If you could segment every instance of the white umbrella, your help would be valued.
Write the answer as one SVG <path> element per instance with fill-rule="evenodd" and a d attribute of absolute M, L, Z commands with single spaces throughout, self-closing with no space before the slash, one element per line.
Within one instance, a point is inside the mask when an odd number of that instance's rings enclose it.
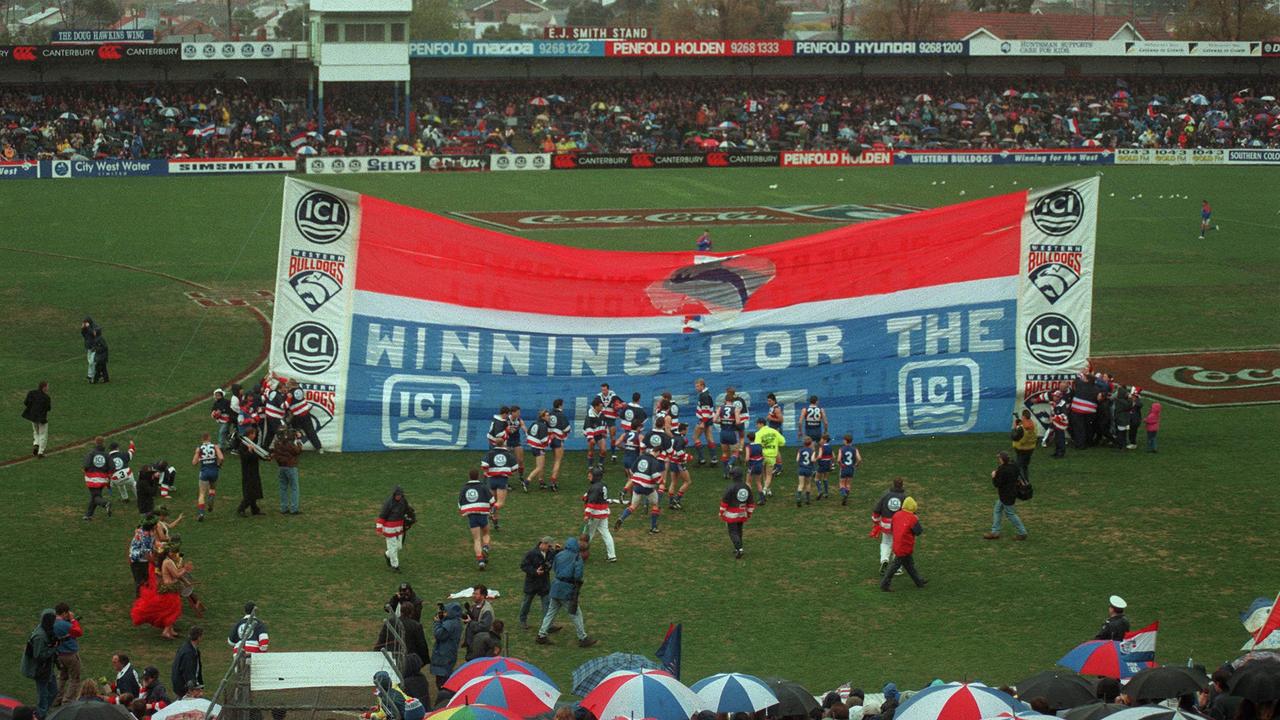
<path fill-rule="evenodd" d="M 315 155 L 319 152 L 317 150 L 314 146 L 304 145 L 298 149 L 297 154 L 306 156 Z"/>
<path fill-rule="evenodd" d="M 159 113 L 162 117 L 171 118 L 179 117 L 182 113 L 180 109 L 176 107 L 165 107 L 160 110 Z"/>
<path fill-rule="evenodd" d="M 152 720 L 204 720 L 207 711 L 212 710 L 209 714 L 210 720 L 216 720 L 222 711 L 222 706 L 213 703 L 211 699 L 201 698 L 197 699 L 186 699 L 180 700 L 166 706 L 152 715 Z"/>
<path fill-rule="evenodd" d="M 336 128 L 329 131 L 328 135 L 339 138 L 347 137 L 347 132 L 339 128 Z"/>
<path fill-rule="evenodd" d="M 1190 102 L 1197 105 L 1206 106 L 1210 104 L 1208 100 L 1204 95 L 1200 94 L 1194 94 L 1189 97 Z"/>
<path fill-rule="evenodd" d="M 915 97 L 916 102 L 925 103 L 931 102 L 933 99 L 930 95 L 926 94 L 920 94 Z"/>
<path fill-rule="evenodd" d="M 740 673 L 721 673 L 703 679 L 693 684 L 690 688 L 717 713 L 734 713 L 738 712 L 753 713 L 763 710 L 778 704 L 779 700 L 773 691 L 765 682 L 754 676 Z"/>

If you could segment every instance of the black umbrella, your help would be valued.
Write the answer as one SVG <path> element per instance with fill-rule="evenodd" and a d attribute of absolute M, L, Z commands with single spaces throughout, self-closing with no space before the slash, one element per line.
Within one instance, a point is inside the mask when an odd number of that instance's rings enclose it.
<path fill-rule="evenodd" d="M 1229 694 L 1258 702 L 1267 702 L 1280 700 L 1280 663 L 1263 661 L 1248 663 L 1233 674 L 1229 682 Z"/>
<path fill-rule="evenodd" d="M 1128 706 L 1112 703 L 1096 702 L 1079 706 L 1067 711 L 1063 716 L 1064 720 L 1100 720 L 1118 711 L 1125 710 Z"/>
<path fill-rule="evenodd" d="M 1093 703 L 1096 698 L 1088 680 L 1074 673 L 1063 671 L 1047 670 L 1020 681 L 1015 684 L 1019 699 L 1027 702 L 1036 697 L 1043 697 L 1055 711 Z"/>
<path fill-rule="evenodd" d="M 1128 718 L 1132 720 L 1211 720 L 1207 716 L 1194 712 L 1177 709 L 1171 709 L 1158 705 L 1141 705 L 1129 708 L 1115 715 L 1116 718 Z"/>
<path fill-rule="evenodd" d="M 777 705 L 768 708 L 767 713 L 769 718 L 788 717 L 808 717 L 811 711 L 818 709 L 820 705 L 809 691 L 797 683 L 779 678 L 768 678 L 764 681 L 774 692 L 779 701 Z"/>
<path fill-rule="evenodd" d="M 47 716 L 46 720 L 132 720 L 132 716 L 124 706 L 105 702 L 101 700 L 84 700 L 62 705 Z"/>
<path fill-rule="evenodd" d="M 10 720 L 13 715 L 13 711 L 23 703 L 13 698 L 6 696 L 0 696 L 0 720 Z"/>
<path fill-rule="evenodd" d="M 1184 666 L 1162 666 L 1143 670 L 1132 676 L 1124 687 L 1123 692 L 1135 701 L 1160 700 L 1196 693 L 1207 686 L 1207 680 L 1202 674 Z"/>

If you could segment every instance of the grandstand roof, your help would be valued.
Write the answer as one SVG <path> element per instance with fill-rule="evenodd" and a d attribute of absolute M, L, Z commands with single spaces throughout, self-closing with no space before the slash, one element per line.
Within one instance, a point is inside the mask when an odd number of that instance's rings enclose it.
<path fill-rule="evenodd" d="M 940 33 L 943 39 L 967 39 L 980 34 L 985 34 L 1002 40 L 1011 39 L 1031 40 L 1036 39 L 1083 40 L 1094 39 L 1163 40 L 1173 38 L 1160 22 L 1123 16 L 1052 13 L 1001 13 L 951 12 L 943 18 Z"/>

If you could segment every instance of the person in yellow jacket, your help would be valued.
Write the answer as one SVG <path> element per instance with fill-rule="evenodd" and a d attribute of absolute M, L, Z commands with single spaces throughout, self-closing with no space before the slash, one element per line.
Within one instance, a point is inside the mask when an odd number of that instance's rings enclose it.
<path fill-rule="evenodd" d="M 773 477 L 773 468 L 777 461 L 779 451 L 786 445 L 785 437 L 777 430 L 767 426 L 765 419 L 761 418 L 756 421 L 755 440 L 761 447 L 764 465 L 763 482 L 764 486 L 758 499 L 758 504 L 763 505 L 768 497 L 772 495 L 771 488 Z"/>
<path fill-rule="evenodd" d="M 1017 465 L 1021 476 L 1025 481 L 1030 482 L 1029 467 L 1033 453 L 1038 443 L 1038 438 L 1036 424 L 1029 409 L 1024 409 L 1020 418 L 1015 416 L 1011 432 L 1012 448 L 1015 452 Z"/>

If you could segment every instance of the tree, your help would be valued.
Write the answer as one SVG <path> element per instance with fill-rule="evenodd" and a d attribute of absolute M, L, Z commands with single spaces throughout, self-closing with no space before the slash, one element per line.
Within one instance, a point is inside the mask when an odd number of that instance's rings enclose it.
<path fill-rule="evenodd" d="M 945 0 L 871 0 L 858 18 L 858 26 L 863 37 L 888 40 L 918 40 L 936 38 L 940 29 L 942 20 L 950 10 L 950 4 Z"/>
<path fill-rule="evenodd" d="M 971 11 L 980 12 L 1023 13 L 1029 13 L 1033 0 L 967 0 L 968 7 Z"/>
<path fill-rule="evenodd" d="M 450 40 L 459 39 L 461 35 L 458 14 L 447 0 L 414 0 L 410 20 L 410 40 Z"/>
<path fill-rule="evenodd" d="M 59 0 L 58 5 L 61 14 L 64 27 L 76 29 L 94 29 L 101 28 L 116 22 L 121 18 L 121 11 L 119 5 L 113 0 Z"/>
<path fill-rule="evenodd" d="M 504 22 L 499 25 L 486 28 L 481 37 L 486 40 L 511 40 L 522 39 L 526 38 L 519 26 Z"/>
<path fill-rule="evenodd" d="M 583 0 L 571 6 L 565 20 L 565 24 L 569 26 L 579 26 L 602 27 L 607 25 L 613 17 L 613 13 L 610 8 L 592 0 Z"/>
<path fill-rule="evenodd" d="M 277 22 L 276 29 L 276 38 L 282 40 L 300 41 L 305 39 L 305 27 L 307 15 L 307 5 L 300 5 L 284 13 Z"/>
<path fill-rule="evenodd" d="M 777 0 L 668 0 L 659 10 L 657 24 L 661 37 L 730 39 L 753 38 L 782 38 L 791 11 Z"/>
<path fill-rule="evenodd" d="M 1271 37 L 1280 31 L 1280 18 L 1268 10 L 1265 0 L 1189 0 L 1186 11 L 1178 20 L 1175 35 L 1181 39 L 1194 40 L 1253 40 Z"/>

